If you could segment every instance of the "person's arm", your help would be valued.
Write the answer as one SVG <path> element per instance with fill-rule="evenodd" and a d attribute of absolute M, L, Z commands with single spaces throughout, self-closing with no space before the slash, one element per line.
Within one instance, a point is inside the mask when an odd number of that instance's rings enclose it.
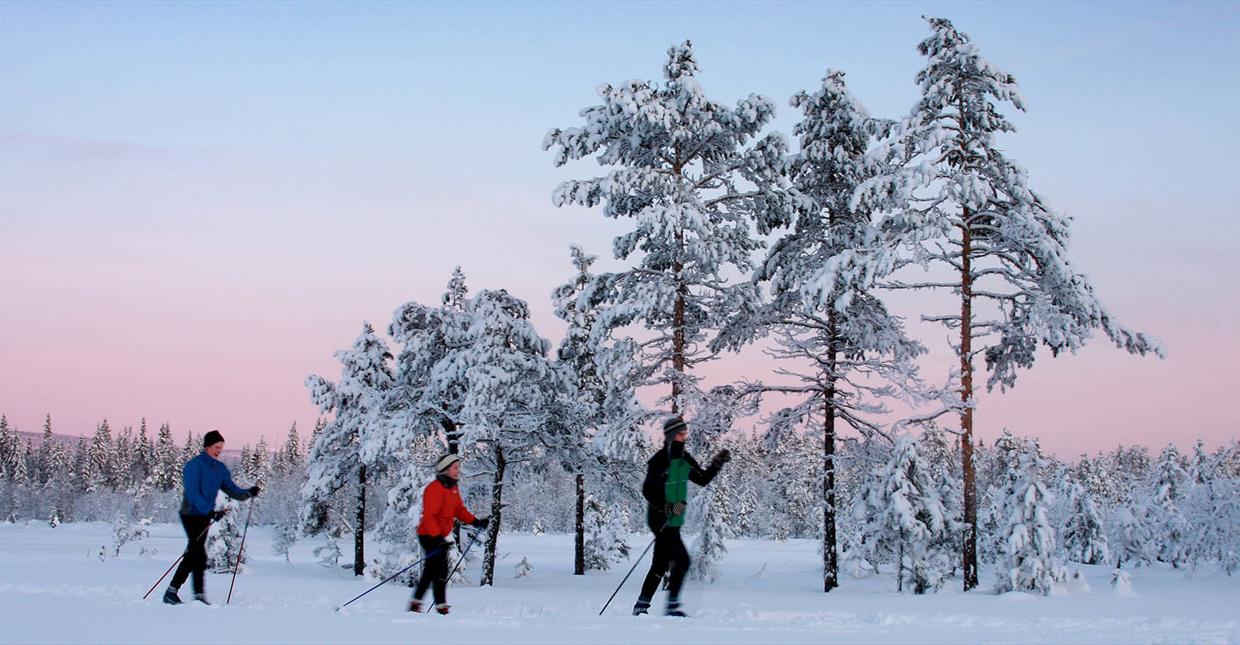
<path fill-rule="evenodd" d="M 235 500 L 242 501 L 249 499 L 252 495 L 249 490 L 240 488 L 231 478 L 231 474 L 227 467 L 221 465 L 224 469 L 224 477 L 220 488 L 231 498 Z"/>
<path fill-rule="evenodd" d="M 462 502 L 458 508 L 456 515 L 456 519 L 465 524 L 474 525 L 478 524 L 478 519 L 468 510 Z"/>
<path fill-rule="evenodd" d="M 723 465 L 715 460 L 707 468 L 703 469 L 693 457 L 686 452 L 684 457 L 690 467 L 689 474 L 689 480 L 700 486 L 707 486 L 715 477 Z"/>
<path fill-rule="evenodd" d="M 183 468 L 183 486 L 184 496 L 191 511 L 197 515 L 208 515 L 214 506 L 214 500 L 208 500 L 202 495 L 201 486 L 202 471 L 200 462 L 195 459 L 187 462 Z"/>

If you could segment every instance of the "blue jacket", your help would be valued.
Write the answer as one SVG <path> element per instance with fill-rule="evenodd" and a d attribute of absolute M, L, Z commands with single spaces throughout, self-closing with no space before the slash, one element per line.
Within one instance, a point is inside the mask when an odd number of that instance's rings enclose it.
<path fill-rule="evenodd" d="M 215 502 L 218 491 L 222 490 L 230 497 L 237 500 L 244 500 L 250 497 L 249 492 L 237 486 L 232 480 L 228 468 L 220 461 L 213 458 L 204 451 L 184 464 L 183 472 L 184 494 L 180 511 L 180 515 L 207 515 L 214 511 Z"/>

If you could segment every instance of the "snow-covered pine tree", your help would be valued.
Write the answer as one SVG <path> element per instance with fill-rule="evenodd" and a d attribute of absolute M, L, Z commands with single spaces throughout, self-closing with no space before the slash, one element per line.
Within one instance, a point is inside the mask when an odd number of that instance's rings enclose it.
<path fill-rule="evenodd" d="M 570 250 L 576 273 L 571 281 L 556 288 L 551 294 L 556 316 L 566 323 L 565 336 L 558 349 L 557 359 L 575 375 L 576 391 L 565 398 L 574 431 L 569 433 L 565 463 L 575 470 L 576 498 L 574 573 L 582 576 L 590 566 L 586 553 L 586 481 L 599 483 L 638 471 L 641 440 L 640 422 L 644 412 L 635 395 L 635 386 L 640 380 L 632 377 L 640 369 L 633 360 L 632 341 L 611 342 L 610 330 L 596 329 L 600 303 L 590 268 L 596 259 L 574 245 Z M 607 514 L 606 518 L 621 518 L 620 514 Z M 596 526 L 595 539 L 599 537 Z"/>
<path fill-rule="evenodd" d="M 140 423 L 139 432 L 132 445 L 130 453 L 122 453 L 122 458 L 128 458 L 129 464 L 127 469 L 128 483 L 132 486 L 146 487 L 154 469 L 155 454 L 154 447 L 147 430 L 146 418 L 142 418 Z"/>
<path fill-rule="evenodd" d="M 1153 467 L 1148 488 L 1150 492 L 1148 512 L 1152 537 L 1158 546 L 1156 558 L 1177 568 L 1190 560 L 1190 528 L 1181 507 L 1185 491 L 1190 480 L 1184 469 L 1181 456 L 1175 446 L 1169 444 L 1162 452 Z"/>
<path fill-rule="evenodd" d="M 492 468 L 491 512 L 481 582 L 482 586 L 493 584 L 496 547 L 502 524 L 503 490 L 508 463 L 559 456 L 543 448 L 568 439 L 560 434 L 567 431 L 555 413 L 564 409 L 563 401 L 576 387 L 572 371 L 547 359 L 550 343 L 538 335 L 531 321 L 527 304 L 502 290 L 482 290 L 471 302 L 467 342 L 457 345 L 435 369 L 455 376 L 464 395 L 459 418 L 463 427 L 461 446 L 480 446 L 478 457 Z"/>
<path fill-rule="evenodd" d="M 117 486 L 117 456 L 108 421 L 104 419 L 97 427 L 90 444 L 91 478 L 88 483 L 87 492 L 108 489 L 115 490 Z"/>
<path fill-rule="evenodd" d="M 1220 474 L 1202 485 L 1210 488 L 1208 498 L 1210 513 L 1204 514 L 1200 537 L 1201 552 L 1208 558 L 1217 560 L 1221 568 L 1230 576 L 1240 571 L 1240 479 Z"/>
<path fill-rule="evenodd" d="M 414 446 L 430 447 L 422 440 L 429 436 L 437 436 L 450 453 L 459 453 L 461 410 L 464 395 L 462 375 L 442 368 L 448 354 L 469 345 L 470 305 L 464 273 L 458 265 L 454 270 L 439 306 L 428 306 L 413 300 L 397 307 L 387 332 L 401 348 L 395 359 L 394 384 L 388 397 L 385 415 L 386 426 L 381 435 L 387 440 L 383 447 L 393 460 L 392 487 L 389 491 L 388 505 L 377 529 L 384 539 L 402 540 L 401 536 L 414 536 L 421 489 L 433 475 L 427 466 L 439 456 L 416 453 Z M 393 552 L 393 557 L 384 559 L 383 568 L 394 566 L 405 559 L 406 553 Z"/>
<path fill-rule="evenodd" d="M 1237 478 L 1229 475 L 1223 463 L 1227 452 L 1221 451 L 1216 455 L 1208 455 L 1201 441 L 1197 442 L 1188 472 L 1186 486 L 1188 490 L 1181 505 L 1190 528 L 1189 550 L 1193 561 L 1217 561 L 1222 569 L 1231 576 L 1240 566 L 1240 487 Z"/>
<path fill-rule="evenodd" d="M 292 521 L 280 521 L 275 524 L 273 530 L 272 553 L 278 555 L 285 557 L 287 563 L 290 561 L 289 553 L 292 547 L 296 542 L 299 534 L 297 523 L 295 519 Z"/>
<path fill-rule="evenodd" d="M 628 517 L 623 507 L 613 506 L 593 495 L 587 495 L 585 503 L 585 513 L 584 566 L 588 570 L 608 571 L 612 563 L 621 561 L 629 557 L 631 549 L 626 540 L 626 529 Z"/>
<path fill-rule="evenodd" d="M 167 491 L 178 488 L 181 477 L 182 463 L 180 463 L 180 454 L 173 441 L 170 426 L 166 422 L 160 426 L 155 444 L 155 462 L 152 477 L 152 483 L 158 490 Z"/>
<path fill-rule="evenodd" d="M 276 474 L 283 476 L 301 472 L 303 465 L 303 456 L 300 438 L 298 434 L 296 420 L 291 425 L 285 441 L 278 453 L 275 463 Z"/>
<path fill-rule="evenodd" d="M 16 429 L 11 426 L 6 416 L 0 414 L 0 477 L 9 477 L 15 465 L 14 462 L 17 449 L 17 438 Z"/>
<path fill-rule="evenodd" d="M 718 327 L 732 311 L 752 303 L 754 292 L 748 284 L 729 285 L 724 273 L 730 270 L 745 272 L 752 268 L 751 254 L 761 246 L 751 233 L 751 219 L 768 220 L 768 211 L 788 210 L 792 205 L 780 175 L 787 142 L 776 132 L 743 149 L 774 116 L 774 104 L 764 96 L 750 95 L 731 108 L 707 98 L 697 78 L 699 68 L 689 41 L 669 49 L 663 84 L 632 80 L 616 86 L 604 84 L 597 89 L 603 103 L 583 109 L 584 126 L 549 130 L 542 147 L 553 151 L 555 166 L 596 155 L 599 164 L 614 167 L 606 176 L 564 182 L 552 194 L 556 206 L 573 204 L 591 207 L 602 205 L 604 217 L 633 220 L 634 229 L 613 241 L 617 260 L 638 256 L 632 269 L 598 276 L 596 290 L 607 306 L 598 319 L 604 330 L 640 324 L 649 338 L 641 343 L 643 364 L 650 375 L 647 384 L 670 385 L 670 410 L 687 415 L 697 380 L 690 371 L 709 356 L 704 343 L 707 331 Z"/>
<path fill-rule="evenodd" d="M 790 103 L 805 116 L 794 128 L 801 148 L 787 163 L 796 212 L 768 211 L 773 218 L 759 223 L 759 230 L 791 225 L 793 229 L 773 245 L 764 264 L 754 274 L 755 282 L 770 281 L 771 301 L 758 308 L 744 310 L 723 331 L 715 345 L 736 348 L 740 342 L 753 341 L 774 331 L 778 347 L 767 351 L 786 365 L 800 363 L 804 368 L 780 367 L 780 374 L 795 378 L 796 384 L 764 386 L 763 390 L 795 396 L 799 401 L 787 412 L 821 432 L 824 475 L 822 488 L 824 592 L 839 586 L 836 530 L 835 449 L 840 422 L 868 433 L 879 429 L 871 417 L 885 413 L 884 397 L 916 399 L 926 390 L 918 378 L 914 359 L 926 350 L 905 336 L 903 325 L 871 292 L 876 282 L 897 268 L 897 259 L 872 230 L 870 209 L 850 203 L 857 186 L 878 172 L 878 163 L 866 155 L 875 136 L 891 124 L 872 118 L 846 88 L 843 71 L 830 70 L 815 93 L 799 92 Z M 880 377 L 879 385 L 852 378 L 862 372 Z"/>
<path fill-rule="evenodd" d="M 1111 548 L 1106 536 L 1106 526 L 1088 487 L 1071 475 L 1060 488 L 1059 495 L 1064 495 L 1063 520 L 1059 527 L 1060 549 L 1071 561 L 1089 564 L 1104 564 L 1111 561 Z"/>
<path fill-rule="evenodd" d="M 920 594 L 939 589 L 950 566 L 947 554 L 941 550 L 948 530 L 946 511 L 940 497 L 940 487 L 932 480 L 932 468 L 922 460 L 915 438 L 904 435 L 897 438 L 887 461 L 870 471 L 858 493 L 858 502 L 854 507 L 856 521 L 861 524 L 861 551 L 875 569 L 881 563 L 894 561 L 897 566 L 897 589 L 902 592 L 906 582 L 912 585 L 914 593 Z"/>
<path fill-rule="evenodd" d="M 201 435 L 196 435 L 191 429 L 186 436 L 186 441 L 181 449 L 181 453 L 177 461 L 176 479 L 179 491 L 183 485 L 183 478 L 182 476 L 184 463 L 197 456 L 203 449 Z"/>
<path fill-rule="evenodd" d="M 887 287 L 905 289 L 946 289 L 959 299 L 959 309 L 949 314 L 922 316 L 925 321 L 939 323 L 960 334 L 954 349 L 959 359 L 965 536 L 962 557 L 965 591 L 977 586 L 977 509 L 973 462 L 974 354 L 984 354 L 988 372 L 987 389 L 1013 387 L 1018 369 L 1032 367 L 1039 344 L 1056 354 L 1078 349 L 1099 328 L 1119 347 L 1133 354 L 1164 353 L 1155 339 L 1119 326 L 1094 293 L 1091 283 L 1068 262 L 1069 220 L 1051 210 L 1027 185 L 1026 173 L 1002 153 L 995 137 L 1015 128 L 998 110 L 1002 102 L 1024 110 L 1014 78 L 983 59 L 973 41 L 944 18 L 927 18 L 932 34 L 917 46 L 928 63 L 917 75 L 922 97 L 877 153 L 890 164 L 884 172 L 862 184 L 853 203 L 858 206 L 888 212 L 879 222 L 886 243 L 900 243 L 920 265 L 946 266 L 956 277 L 915 282 L 889 281 Z"/>
<path fill-rule="evenodd" d="M 46 485 L 53 477 L 60 475 L 60 468 L 63 464 L 58 463 L 53 454 L 59 447 L 59 442 L 54 439 L 50 414 L 48 414 L 45 419 L 39 447 L 36 454 L 36 461 L 37 467 L 34 474 L 34 481 L 41 485 Z"/>
<path fill-rule="evenodd" d="M 383 341 L 377 337 L 369 323 L 364 323 L 362 332 L 351 349 L 336 352 L 335 356 L 342 364 L 340 379 L 335 385 L 316 375 L 306 378 L 314 402 L 323 413 L 335 412 L 335 417 L 316 437 L 310 453 L 308 478 L 302 488 L 304 526 L 312 532 L 318 532 L 322 506 L 330 497 L 354 480 L 357 485 L 354 532 L 354 574 L 363 575 L 365 565 L 364 542 L 366 514 L 367 466 L 377 466 L 386 455 L 378 446 L 383 444 L 385 438 L 372 436 L 383 426 L 380 419 L 387 394 L 394 384 L 389 361 L 393 358 Z"/>
<path fill-rule="evenodd" d="M 692 579 L 714 583 L 720 576 L 719 563 L 727 549 L 724 540 L 733 536 L 729 523 L 732 512 L 733 488 L 729 472 L 723 471 L 713 484 L 706 495 L 698 495 L 708 499 L 702 523 L 702 529 L 695 543 L 688 574 Z"/>
<path fill-rule="evenodd" d="M 214 522 L 209 533 L 206 547 L 208 559 L 207 567 L 214 573 L 231 573 L 240 558 L 240 565 L 247 561 L 241 550 L 242 531 L 240 513 L 241 504 L 221 492 L 217 496 L 215 509 L 225 512 L 222 518 Z"/>
<path fill-rule="evenodd" d="M 264 436 L 260 436 L 259 443 L 250 451 L 250 460 L 248 464 L 243 464 L 243 470 L 247 481 L 260 485 L 267 485 L 272 479 L 273 472 L 270 451 Z"/>
<path fill-rule="evenodd" d="M 1015 484 L 1004 506 L 1009 513 L 1000 533 L 998 570 L 995 589 L 998 593 L 1013 591 L 1029 591 L 1047 595 L 1055 584 L 1066 580 L 1066 572 L 1056 556 L 1055 530 L 1048 517 L 1048 509 L 1054 498 L 1042 480 L 1041 471 L 1044 465 L 1037 446 L 1021 441 L 1024 445 L 1015 451 L 1016 459 L 1013 464 Z"/>
<path fill-rule="evenodd" d="M 1087 564 L 1103 564 L 1111 561 L 1109 544 L 1106 534 L 1105 525 L 1092 496 L 1087 488 L 1080 483 L 1073 481 L 1066 486 L 1067 501 L 1065 505 L 1066 521 L 1061 530 L 1063 550 L 1071 560 Z"/>
<path fill-rule="evenodd" d="M 1138 565 L 1148 564 L 1157 558 L 1158 546 L 1151 531 L 1148 500 L 1135 500 L 1130 502 L 1123 503 L 1116 507 L 1109 518 L 1108 529 L 1108 543 L 1115 558 L 1117 569 L 1127 563 Z"/>

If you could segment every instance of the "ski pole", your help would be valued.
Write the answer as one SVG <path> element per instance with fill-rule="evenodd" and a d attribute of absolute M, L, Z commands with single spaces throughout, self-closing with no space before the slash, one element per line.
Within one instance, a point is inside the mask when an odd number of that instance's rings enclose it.
<path fill-rule="evenodd" d="M 251 497 L 247 519 L 243 530 L 243 534 L 233 572 L 228 595 L 226 599 L 226 606 L 230 603 L 231 597 L 235 583 L 235 581 L 239 568 L 240 562 L 243 556 L 245 541 L 254 508 L 254 504 Z"/>
<path fill-rule="evenodd" d="M 185 550 L 172 564 L 164 573 L 144 595 L 143 600 L 147 599 L 154 590 L 162 581 L 181 561 L 187 555 L 190 548 L 188 545 Z M 208 525 L 191 544 L 199 541 L 205 536 L 214 520 L 209 520 Z"/>
<path fill-rule="evenodd" d="M 667 522 L 665 522 L 650 543 L 642 553 L 613 593 L 601 610 L 598 615 L 602 615 L 628 579 L 643 559 L 646 554 L 656 543 L 659 535 L 667 526 Z"/>
<path fill-rule="evenodd" d="M 642 553 L 613 593 L 601 610 L 598 615 L 602 615 L 628 579 L 640 563 L 646 554 L 654 545 L 657 540 L 657 537 L 650 542 L 650 543 Z"/>
<path fill-rule="evenodd" d="M 471 547 L 476 542 L 481 531 L 474 531 L 469 542 L 454 566 L 450 571 L 445 579 L 445 586 L 451 579 L 457 569 L 463 561 Z M 427 608 L 424 612 L 429 613 L 430 609 L 434 606 L 434 603 L 427 603 Z"/>
<path fill-rule="evenodd" d="M 433 550 L 420 559 L 412 563 L 403 569 L 370 588 L 361 594 L 340 606 L 336 608 L 335 612 L 340 610 L 374 590 L 401 575 L 410 569 L 426 560 L 430 557 L 440 552 L 442 548 Z"/>

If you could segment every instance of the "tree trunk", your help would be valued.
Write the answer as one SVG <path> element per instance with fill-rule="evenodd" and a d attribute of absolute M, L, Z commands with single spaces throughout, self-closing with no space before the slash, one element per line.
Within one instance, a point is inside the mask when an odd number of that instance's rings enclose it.
<path fill-rule="evenodd" d="M 964 518 L 965 530 L 962 553 L 963 590 L 968 591 L 978 586 L 977 539 L 977 505 L 973 456 L 973 383 L 971 309 L 972 300 L 971 237 L 969 222 L 971 215 L 969 209 L 964 208 L 963 215 L 961 281 L 960 365 L 961 369 L 961 401 L 964 407 L 961 412 L 961 442 Z"/>
<path fill-rule="evenodd" d="M 459 432 L 457 424 L 446 416 L 441 416 L 440 423 L 445 433 L 445 438 L 447 442 L 449 454 L 456 455 L 460 453 L 459 444 Z M 463 549 L 460 537 L 460 528 L 459 523 L 453 523 L 453 529 L 454 543 L 459 551 Z"/>
<path fill-rule="evenodd" d="M 897 591 L 902 594 L 903 574 L 903 562 L 904 546 L 903 531 L 900 532 L 900 541 L 898 551 L 897 574 Z"/>
<path fill-rule="evenodd" d="M 504 476 L 506 464 L 502 448 L 497 445 L 495 449 L 495 458 L 496 468 L 493 482 L 491 515 L 488 530 L 488 535 L 482 575 L 480 586 L 488 586 L 493 585 L 497 542 L 500 531 L 502 508 L 502 493 Z"/>
<path fill-rule="evenodd" d="M 585 571 L 584 536 L 585 532 L 584 521 L 584 505 L 585 491 L 583 474 L 579 473 L 576 476 L 576 510 L 574 575 L 584 575 Z"/>
<path fill-rule="evenodd" d="M 448 452 L 451 454 L 459 454 L 459 434 L 457 424 L 445 416 L 440 419 L 441 428 L 443 428 L 448 446 Z"/>
<path fill-rule="evenodd" d="M 677 247 L 672 269 L 677 291 L 674 304 L 673 319 L 673 354 L 672 359 L 675 378 L 672 384 L 672 414 L 683 412 L 683 388 L 680 378 L 685 372 L 686 363 L 685 354 L 686 337 L 685 332 L 685 301 L 687 289 L 683 281 L 683 263 L 681 259 L 684 245 L 684 236 L 683 229 L 678 227 L 675 236 Z M 683 168 L 678 144 L 675 151 L 676 158 L 673 168 L 673 174 L 677 177 L 681 177 Z"/>
<path fill-rule="evenodd" d="M 364 539 L 366 504 L 366 487 L 367 477 L 365 464 L 359 466 L 358 483 L 359 488 L 358 492 L 356 522 L 354 533 L 355 537 L 354 560 L 354 572 L 357 577 L 363 575 L 365 563 L 364 548 Z"/>
<path fill-rule="evenodd" d="M 835 311 L 833 307 L 828 314 L 828 373 L 824 375 L 827 386 L 824 399 L 824 420 L 823 541 L 824 592 L 829 592 L 838 586 L 838 566 L 836 522 L 835 455 L 835 435 L 836 413 L 835 403 L 836 389 L 836 363 L 838 352 L 837 323 Z"/>

